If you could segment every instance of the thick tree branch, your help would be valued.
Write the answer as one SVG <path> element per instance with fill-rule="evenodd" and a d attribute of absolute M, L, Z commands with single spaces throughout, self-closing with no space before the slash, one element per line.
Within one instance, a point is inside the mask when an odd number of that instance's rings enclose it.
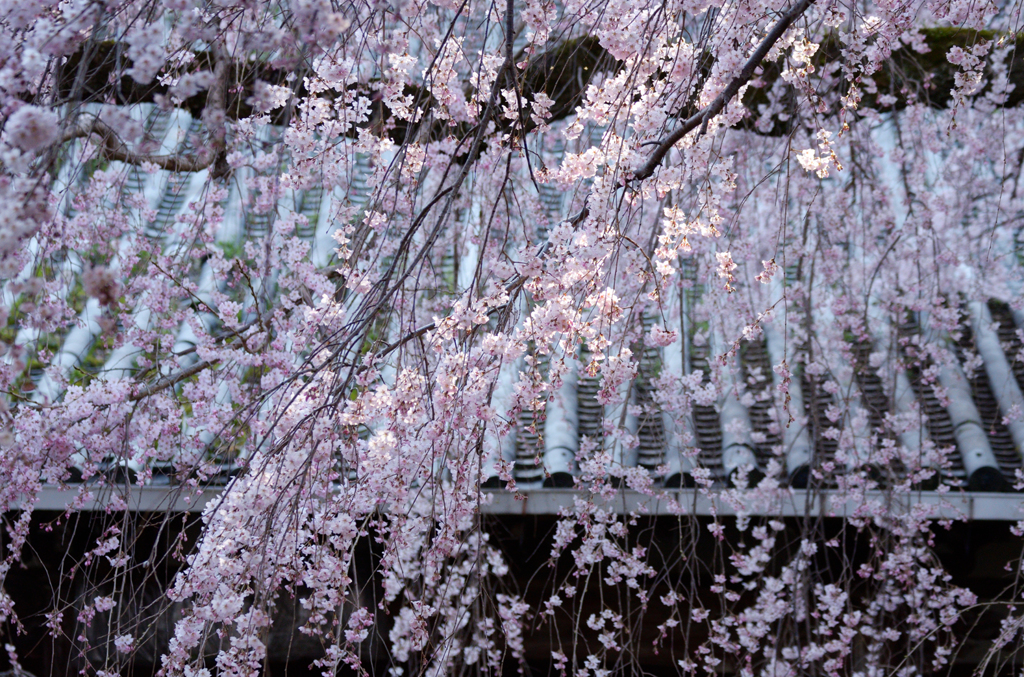
<path fill-rule="evenodd" d="M 219 58 L 214 67 L 214 83 L 211 87 L 207 101 L 208 105 L 201 115 L 207 123 L 210 144 L 201 154 L 179 154 L 155 155 L 139 153 L 129 148 L 115 129 L 98 117 L 91 115 L 82 116 L 78 123 L 66 130 L 62 136 L 62 143 L 78 138 L 86 138 L 94 134 L 102 140 L 101 152 L 105 159 L 134 165 L 151 164 L 165 170 L 176 172 L 196 172 L 208 168 L 215 162 L 226 165 L 222 157 L 226 135 L 226 94 L 230 64 L 224 58 Z"/>
<path fill-rule="evenodd" d="M 105 159 L 136 165 L 150 163 L 161 169 L 176 172 L 197 172 L 207 168 L 212 164 L 216 156 L 213 152 L 202 156 L 179 154 L 156 155 L 140 154 L 128 148 L 111 126 L 97 117 L 90 115 L 66 131 L 62 137 L 62 143 L 79 138 L 86 138 L 94 134 L 98 135 L 102 142 L 102 154 Z"/>
<path fill-rule="evenodd" d="M 129 401 L 137 401 L 142 400 L 173 386 L 180 382 L 205 370 L 216 365 L 218 361 L 213 361 L 201 360 L 191 366 L 157 381 L 151 385 L 129 396 Z"/>
<path fill-rule="evenodd" d="M 220 358 L 211 360 L 202 360 L 192 365 L 158 379 L 154 382 L 129 396 L 129 401 L 137 401 L 147 398 L 220 363 Z M 215 338 L 213 343 L 221 343 L 237 337 L 242 341 L 243 347 L 245 347 L 245 339 L 242 335 L 253 327 L 263 323 L 259 320 L 255 320 Z M 176 354 L 180 357 L 195 352 L 194 348 Z"/>
<path fill-rule="evenodd" d="M 661 142 L 646 164 L 635 172 L 633 180 L 642 180 L 650 177 L 661 163 L 671 148 L 699 125 L 703 134 L 711 118 L 722 112 L 727 104 L 738 94 L 740 89 L 752 79 L 758 67 L 775 44 L 795 21 L 813 4 L 814 0 L 801 0 L 781 18 L 758 46 L 738 74 L 711 104 L 693 115 Z"/>

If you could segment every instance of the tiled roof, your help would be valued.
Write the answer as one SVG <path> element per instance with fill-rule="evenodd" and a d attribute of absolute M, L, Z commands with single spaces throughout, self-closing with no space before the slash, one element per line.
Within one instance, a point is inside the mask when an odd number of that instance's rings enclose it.
<path fill-rule="evenodd" d="M 731 382 L 723 385 L 716 403 L 695 404 L 686 416 L 661 412 L 650 377 L 667 372 L 679 377 L 699 371 L 708 384 L 710 357 L 725 352 L 720 342 L 694 342 L 692 331 L 686 341 L 661 349 L 646 349 L 629 398 L 634 407 L 624 421 L 639 443 L 639 448 L 612 461 L 656 470 L 665 465 L 664 486 L 691 486 L 695 468 L 706 468 L 718 486 L 731 486 L 730 478 L 745 466 L 753 473 L 747 482 L 755 482 L 775 467 L 778 481 L 797 489 L 834 487 L 841 477 L 858 473 L 882 486 L 903 481 L 915 457 L 933 446 L 946 450 L 944 468 L 921 488 L 935 488 L 935 481 L 973 491 L 1011 491 L 1024 454 L 1024 423 L 1015 415 L 1024 409 L 1024 370 L 1018 329 L 1024 328 L 1024 315 L 996 299 L 964 308 L 971 321 L 958 338 L 931 336 L 927 340 L 947 341 L 960 360 L 937 370 L 937 384 L 944 399 L 926 382 L 919 366 L 888 374 L 874 363 L 892 360 L 877 342 L 850 340 L 846 362 L 830 373 L 813 376 L 801 371 L 789 385 L 788 412 L 777 391 L 781 379 L 771 368 L 787 357 L 791 364 L 800 362 L 799 348 L 785 353 L 785 342 L 776 327 L 766 326 L 762 337 L 742 343 L 736 357 Z M 501 454 L 514 463 L 516 481 L 525 486 L 571 487 L 574 457 L 585 437 L 602 439 L 601 419 L 619 415 L 597 403 L 597 379 L 573 373 L 541 412 L 522 411 L 515 434 L 502 441 Z M 909 364 L 921 326 L 915 315 L 892 328 L 904 340 L 898 358 Z M 966 353 L 977 354 L 981 364 L 968 376 L 961 365 Z M 846 436 L 848 450 L 838 459 L 839 440 Z M 894 460 L 881 447 L 900 448 Z M 897 432 L 892 421 L 903 420 Z"/>
<path fill-rule="evenodd" d="M 880 484 L 899 482 L 908 470 L 896 459 L 878 463 L 883 447 L 899 446 L 905 459 L 932 445 L 950 450 L 942 482 L 975 491 L 1010 491 L 1024 454 L 1024 424 L 1013 413 L 1024 408 L 1024 367 L 1019 329 L 1024 329 L 1024 314 L 995 299 L 963 308 L 971 326 L 957 337 L 928 337 L 948 342 L 957 355 L 978 354 L 981 366 L 968 375 L 956 364 L 938 369 L 938 380 L 948 397 L 942 402 L 915 366 L 898 373 L 881 373 L 874 357 L 891 349 L 878 338 L 850 340 L 845 364 L 826 377 L 799 372 L 789 385 L 789 409 L 780 406 L 779 377 L 772 369 L 785 358 L 799 362 L 799 349 L 789 345 L 770 324 L 759 338 L 742 343 L 730 378 L 716 402 L 697 403 L 684 415 L 660 410 L 654 379 L 666 373 L 680 377 L 697 372 L 710 379 L 709 361 L 723 348 L 720 337 L 702 335 L 683 310 L 680 342 L 666 348 L 644 348 L 637 377 L 624 395 L 630 406 L 599 404 L 597 379 L 573 369 L 555 395 L 538 410 L 523 409 L 512 434 L 491 444 L 508 461 L 514 461 L 514 476 L 522 489 L 572 486 L 576 455 L 585 438 L 605 445 L 602 420 L 620 420 L 639 442 L 635 449 L 612 448 L 614 463 L 651 469 L 666 487 L 690 486 L 696 469 L 706 469 L 716 485 L 725 487 L 741 469 L 750 483 L 776 470 L 776 479 L 796 489 L 834 486 L 842 476 L 857 472 Z M 46 344 L 57 349 L 55 361 L 65 371 L 102 373 L 104 379 L 130 375 L 133 367 L 133 348 L 105 351 L 97 338 L 96 307 L 86 303 L 77 326 Z M 156 216 L 146 235 L 165 238 L 165 248 L 176 247 L 173 223 L 206 185 L 208 177 L 162 171 L 147 175 L 134 168 L 127 172 L 130 190 L 143 192 Z M 291 208 L 309 218 L 310 227 L 300 235 L 310 241 L 312 262 L 323 269 L 331 263 L 334 246 L 323 205 L 328 197 L 322 188 L 293 191 Z M 215 237 L 227 249 L 268 230 L 268 218 L 246 210 L 241 180 L 235 180 L 224 206 L 229 217 Z M 192 142 L 200 124 L 185 113 L 154 110 L 147 114 L 146 128 L 167 152 Z M 906 338 L 897 357 L 909 357 L 920 329 L 919 317 L 887 318 L 897 335 Z M 539 198 L 552 213 L 561 213 L 565 195 L 549 186 L 541 186 Z M 217 285 L 208 263 L 195 268 L 200 299 Z M 366 202 L 368 165 L 361 164 L 349 200 Z M 33 373 L 37 397 L 59 397 L 40 369 Z M 189 325 L 181 324 L 176 350 L 188 349 L 194 339 Z M 862 438 L 840 460 L 836 457 L 843 434 Z M 891 421 L 916 415 L 920 424 L 895 431 Z M 516 369 L 509 369 L 497 392 L 508 397 Z M 59 179 L 66 183 L 79 180 L 75 169 L 65 166 Z M 35 336 L 23 329 L 16 340 L 25 344 Z M 70 259 L 63 265 L 80 270 L 81 262 Z M 693 303 L 693 293 L 684 295 L 683 306 Z M 145 313 L 136 313 L 135 322 L 147 322 Z M 203 316 L 209 327 L 216 323 L 214 316 Z"/>

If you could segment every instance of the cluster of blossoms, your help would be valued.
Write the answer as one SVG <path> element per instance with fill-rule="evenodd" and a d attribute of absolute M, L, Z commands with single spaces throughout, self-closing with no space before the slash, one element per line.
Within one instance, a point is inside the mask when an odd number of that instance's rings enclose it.
<path fill-rule="evenodd" d="M 632 625 L 650 613 L 683 672 L 762 674 L 880 674 L 905 668 L 907 646 L 929 645 L 928 671 L 948 663 L 958 618 L 976 600 L 952 583 L 930 549 L 934 514 L 891 509 L 929 481 L 950 492 L 957 454 L 929 437 L 916 405 L 899 406 L 904 380 L 943 401 L 950 399 L 948 370 L 981 368 L 980 352 L 962 341 L 978 301 L 1021 298 L 1024 120 L 1014 98 L 1013 40 L 981 40 L 982 30 L 1011 35 L 1021 6 L 959 0 L 759 3 L 610 0 L 331 3 L 326 0 L 110 0 L 9 0 L 0 41 L 0 510 L 20 510 L 0 553 L 0 584 L 21 556 L 36 501 L 47 486 L 69 489 L 71 511 L 87 504 L 108 484 L 120 485 L 110 511 L 162 472 L 192 501 L 207 481 L 232 477 L 203 514 L 204 529 L 169 591 L 179 615 L 160 666 L 165 675 L 203 675 L 208 651 L 221 674 L 258 675 L 277 603 L 290 594 L 301 597 L 302 632 L 320 641 L 322 672 L 363 668 L 367 642 L 386 640 L 394 674 L 499 673 L 507 661 L 526 661 L 528 630 L 566 615 L 593 632 L 594 642 L 563 641 L 550 659 L 562 674 L 605 676 L 639 648 Z M 550 562 L 567 570 L 535 605 L 502 587 L 510 565 L 482 526 L 483 485 L 533 482 L 570 482 L 582 491 L 556 522 Z M 811 486 L 833 488 L 858 508 L 847 524 L 871 549 L 858 571 L 825 581 L 821 563 L 844 548 L 808 522 L 799 530 L 751 516 L 779 511 L 800 471 Z M 908 63 L 932 49 L 930 27 L 964 28 L 945 55 L 950 91 L 901 79 L 888 62 Z M 715 407 L 720 414 L 755 408 L 768 421 L 757 430 L 737 415 L 722 424 L 722 435 L 739 440 L 715 460 L 683 420 Z M 700 532 L 667 548 L 644 540 L 643 507 L 659 500 Z M 691 479 L 701 500 L 728 504 L 738 518 L 699 523 L 661 484 L 674 476 Z M 855 362 L 887 384 L 894 411 L 871 419 L 857 397 Z M 655 419 L 664 433 L 663 454 L 647 464 L 638 460 L 640 419 Z M 579 431 L 577 391 L 593 383 L 600 421 L 587 435 Z M 107 533 L 88 557 L 124 571 L 127 549 Z M 144 642 L 131 631 L 113 635 L 107 664 L 122 665 Z M 691 590 L 696 571 L 711 575 L 715 609 Z M 607 507 L 623 491 L 649 502 L 625 514 Z M 751 370 L 741 355 L 764 343 L 768 368 Z M 0 591 L 0 622 L 13 626 L 18 611 Z M 85 626 L 114 607 L 105 602 L 80 611 Z M 711 539 L 712 562 L 693 562 L 701 539 Z M 373 550 L 373 571 L 360 571 L 357 552 Z M 1011 616 L 1001 642 L 1010 643 L 1023 624 Z M 892 474 L 880 501 L 876 468 Z"/>

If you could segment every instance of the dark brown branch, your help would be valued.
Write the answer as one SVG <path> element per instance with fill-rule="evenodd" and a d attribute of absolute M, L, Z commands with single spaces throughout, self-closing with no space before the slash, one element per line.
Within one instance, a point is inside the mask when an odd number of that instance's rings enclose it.
<path fill-rule="evenodd" d="M 198 172 L 210 166 L 216 157 L 215 153 L 209 153 L 202 157 L 191 155 L 178 154 L 158 155 L 140 154 L 128 148 L 111 126 L 94 116 L 89 116 L 65 132 L 61 140 L 65 142 L 79 138 L 86 138 L 94 134 L 100 137 L 102 144 L 102 154 L 105 159 L 112 161 L 120 161 L 128 164 L 139 165 L 150 163 L 164 170 L 175 172 Z"/>
<path fill-rule="evenodd" d="M 175 385 L 180 382 L 205 370 L 216 365 L 218 361 L 212 361 L 202 360 L 187 368 L 161 379 L 149 386 L 129 396 L 129 401 L 138 401 L 149 397 Z"/>
<path fill-rule="evenodd" d="M 699 126 L 703 132 L 712 118 L 722 112 L 727 104 L 738 94 L 740 89 L 752 79 L 757 69 L 775 44 L 795 21 L 813 4 L 814 0 L 801 0 L 793 8 L 780 19 L 756 49 L 738 74 L 711 104 L 691 116 L 678 128 L 662 141 L 644 166 L 637 170 L 633 180 L 642 180 L 651 176 L 674 145 Z"/>
<path fill-rule="evenodd" d="M 159 379 L 148 386 L 130 396 L 128 401 L 138 401 L 149 397 L 175 385 L 180 382 L 220 363 L 219 359 L 213 360 L 202 360 L 188 367 Z M 253 327 L 264 323 L 259 320 L 255 320 L 215 338 L 214 343 L 218 344 L 236 337 L 240 339 L 244 347 L 248 350 L 245 344 L 245 339 L 242 335 Z M 195 352 L 196 346 L 191 349 L 175 354 L 179 357 Z"/>
<path fill-rule="evenodd" d="M 176 172 L 196 172 L 207 168 L 216 161 L 223 163 L 223 153 L 225 137 L 225 105 L 229 64 L 223 59 L 219 59 L 214 67 L 214 81 L 208 99 L 209 106 L 202 114 L 208 122 L 210 141 L 205 153 L 201 155 L 182 154 L 156 155 L 138 153 L 129 148 L 120 137 L 117 131 L 98 117 L 90 115 L 84 116 L 63 134 L 62 143 L 78 138 L 86 138 L 95 134 L 102 140 L 101 151 L 105 159 L 134 165 L 153 164 L 161 169 Z"/>

